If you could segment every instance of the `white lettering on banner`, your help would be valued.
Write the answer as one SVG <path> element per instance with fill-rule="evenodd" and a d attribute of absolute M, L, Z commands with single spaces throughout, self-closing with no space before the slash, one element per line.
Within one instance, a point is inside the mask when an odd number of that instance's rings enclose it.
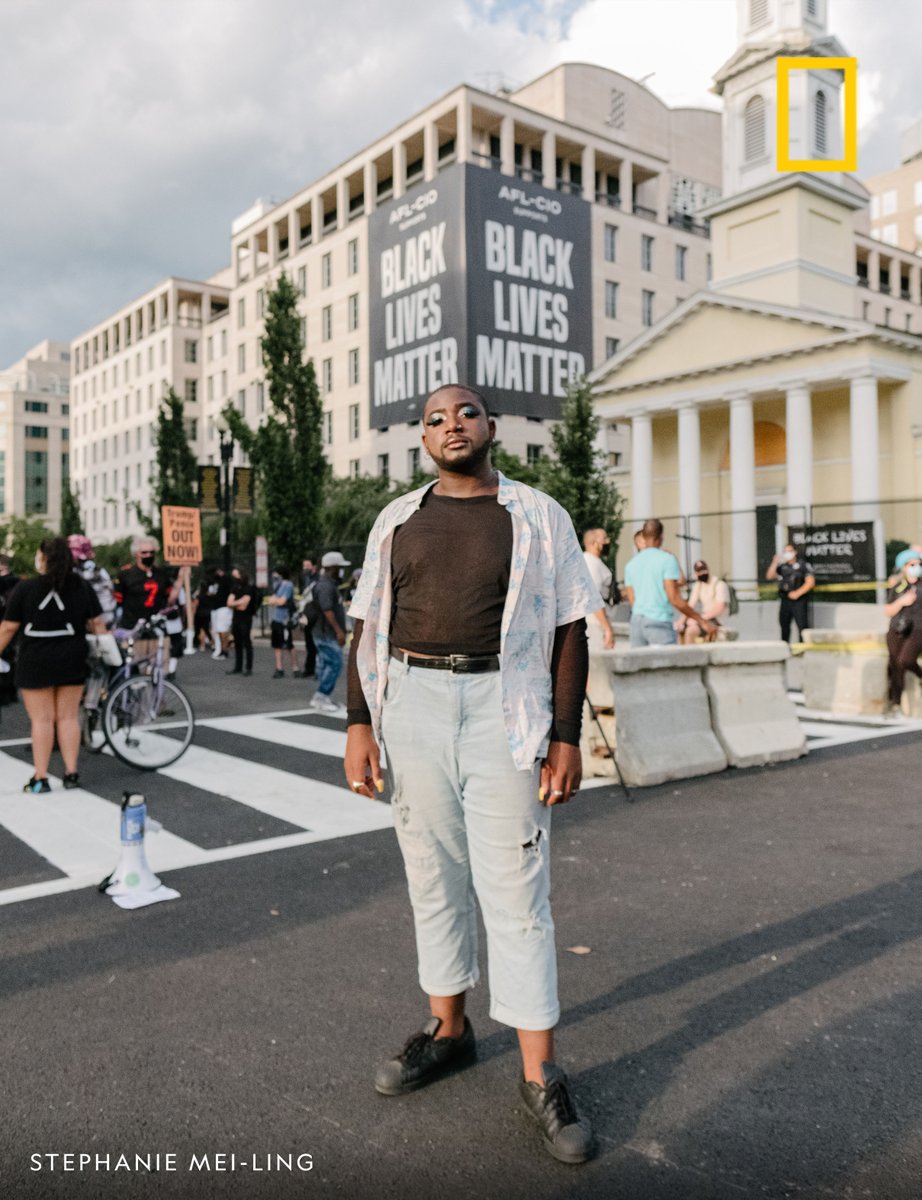
<path fill-rule="evenodd" d="M 540 194 L 529 196 L 522 189 L 503 185 L 498 192 L 498 197 L 509 201 L 517 205 L 524 206 L 526 210 L 530 207 L 534 207 L 543 212 L 559 215 L 563 209 L 560 201 Z"/>
<path fill-rule="evenodd" d="M 441 299 L 441 286 L 436 283 L 420 290 L 387 302 L 385 306 L 385 343 L 388 350 L 396 349 L 408 343 L 438 334 L 442 328 Z"/>
<path fill-rule="evenodd" d="M 570 263 L 574 243 L 531 229 L 518 230 L 512 225 L 489 220 L 485 224 L 485 263 L 487 270 L 571 290 L 575 287 Z M 516 244 L 516 233 L 520 235 L 520 246 Z"/>
<path fill-rule="evenodd" d="M 567 342 L 569 336 L 568 301 L 564 294 L 521 284 L 505 284 L 497 279 L 494 283 L 494 325 L 497 331 L 536 337 L 561 343 Z"/>
<path fill-rule="evenodd" d="M 375 361 L 374 366 L 374 406 L 378 407 L 424 395 L 445 384 L 458 382 L 458 342 L 454 337 L 443 339 Z"/>
<path fill-rule="evenodd" d="M 585 359 L 580 353 L 478 334 L 476 342 L 476 387 L 493 387 L 510 391 L 530 393 L 537 391 L 542 394 L 563 398 L 569 381 L 586 373 Z"/>
<path fill-rule="evenodd" d="M 444 240 L 446 225 L 444 221 L 430 229 L 426 229 L 401 244 L 381 252 L 381 297 L 386 297 L 425 282 L 447 271 L 444 253 Z"/>

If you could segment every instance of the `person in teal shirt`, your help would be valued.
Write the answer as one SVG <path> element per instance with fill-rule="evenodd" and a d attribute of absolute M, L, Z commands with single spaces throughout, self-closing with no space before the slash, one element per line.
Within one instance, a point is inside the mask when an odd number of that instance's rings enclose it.
<path fill-rule="evenodd" d="M 682 597 L 679 590 L 680 568 L 675 556 L 662 550 L 663 526 L 658 519 L 648 519 L 641 529 L 641 550 L 627 564 L 625 572 L 625 592 L 631 607 L 630 632 L 630 644 L 632 648 L 656 645 L 672 645 L 677 643 L 677 635 L 673 624 L 675 610 L 697 621 L 709 637 L 716 635 L 716 627 L 693 610 Z"/>

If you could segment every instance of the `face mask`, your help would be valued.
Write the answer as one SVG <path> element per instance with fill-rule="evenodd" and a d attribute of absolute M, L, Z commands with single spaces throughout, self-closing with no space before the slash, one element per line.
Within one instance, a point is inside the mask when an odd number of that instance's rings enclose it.
<path fill-rule="evenodd" d="M 913 565 L 906 566 L 906 572 L 907 578 L 911 581 L 917 581 L 922 575 L 922 565 Z"/>
<path fill-rule="evenodd" d="M 140 555 L 140 560 L 143 565 L 148 566 L 153 566 L 155 559 L 155 553 L 146 553 Z"/>
<path fill-rule="evenodd" d="M 696 577 L 699 582 L 705 583 L 709 581 L 709 573 L 704 571 L 703 573 L 699 573 Z"/>
<path fill-rule="evenodd" d="M 796 553 L 793 551 L 785 551 L 782 556 L 782 560 L 786 562 L 790 562 L 794 561 L 796 557 Z"/>

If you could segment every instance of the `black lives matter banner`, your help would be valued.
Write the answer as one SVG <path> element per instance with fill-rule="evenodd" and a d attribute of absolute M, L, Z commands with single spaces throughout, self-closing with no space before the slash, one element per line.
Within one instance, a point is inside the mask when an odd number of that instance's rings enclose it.
<path fill-rule="evenodd" d="M 467 382 L 485 392 L 495 412 L 557 419 L 569 380 L 587 373 L 592 355 L 590 205 L 582 199 L 468 164 L 452 166 L 398 200 L 381 207 L 370 217 L 370 427 L 378 428 L 419 418 L 426 395 L 444 383 Z"/>
<path fill-rule="evenodd" d="M 790 543 L 797 548 L 802 558 L 811 565 L 817 583 L 832 582 L 870 582 L 876 579 L 874 529 L 874 522 L 843 522 L 808 526 L 790 526 L 788 534 Z"/>
<path fill-rule="evenodd" d="M 468 381 L 487 394 L 496 412 L 557 419 L 569 381 L 587 373 L 592 358 L 591 206 L 581 198 L 508 177 L 484 168 L 467 166 L 466 186 Z"/>
<path fill-rule="evenodd" d="M 413 188 L 406 196 L 375 211 L 369 219 L 370 345 L 370 427 L 378 428 L 419 418 L 426 395 L 443 384 L 458 382 L 464 359 L 464 275 L 462 257 L 463 235 L 463 176 L 459 167 L 440 172 L 436 180 Z"/>

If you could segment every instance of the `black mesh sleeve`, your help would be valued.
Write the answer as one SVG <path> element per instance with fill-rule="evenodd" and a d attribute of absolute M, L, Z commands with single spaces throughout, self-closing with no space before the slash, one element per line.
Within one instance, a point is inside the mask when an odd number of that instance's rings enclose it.
<path fill-rule="evenodd" d="M 579 745 L 584 700 L 587 686 L 589 659 L 585 619 L 580 619 L 569 624 L 556 627 L 551 663 L 553 716 L 550 740 L 573 745 Z"/>
<path fill-rule="evenodd" d="M 347 667 L 347 726 L 355 724 L 372 725 L 371 716 L 360 682 L 357 664 L 357 652 L 362 634 L 364 622 L 360 619 L 356 619 L 353 631 Z"/>

